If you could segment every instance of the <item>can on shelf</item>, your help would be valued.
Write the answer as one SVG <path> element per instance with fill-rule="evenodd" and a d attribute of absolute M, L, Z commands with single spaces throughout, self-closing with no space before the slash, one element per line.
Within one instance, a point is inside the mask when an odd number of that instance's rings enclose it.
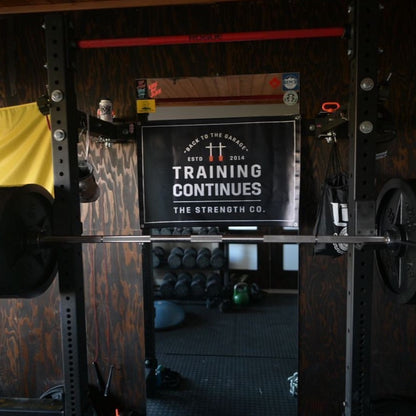
<path fill-rule="evenodd" d="M 101 99 L 99 103 L 99 106 L 97 110 L 97 117 L 102 120 L 110 122 L 114 121 L 113 120 L 113 111 L 112 104 L 111 100 L 107 99 Z"/>

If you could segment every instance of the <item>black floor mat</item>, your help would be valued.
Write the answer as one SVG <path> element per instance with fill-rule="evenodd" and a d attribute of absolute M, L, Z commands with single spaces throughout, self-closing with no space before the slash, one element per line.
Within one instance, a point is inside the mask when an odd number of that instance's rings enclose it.
<path fill-rule="evenodd" d="M 181 374 L 183 379 L 178 389 L 159 389 L 156 398 L 147 399 L 147 416 L 295 416 L 297 412 L 297 399 L 290 394 L 287 378 L 297 371 L 297 295 L 269 295 L 262 300 L 243 309 L 236 309 L 228 313 L 222 313 L 217 309 L 207 309 L 204 303 L 182 303 L 187 316 L 181 326 L 170 330 L 156 332 L 156 350 L 159 363 Z"/>

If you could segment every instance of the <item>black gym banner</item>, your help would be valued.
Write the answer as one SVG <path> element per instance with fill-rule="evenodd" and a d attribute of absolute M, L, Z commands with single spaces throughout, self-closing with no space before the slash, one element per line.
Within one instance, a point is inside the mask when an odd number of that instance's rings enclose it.
<path fill-rule="evenodd" d="M 267 225 L 298 226 L 300 157 L 299 148 L 299 118 L 290 116 L 233 119 L 183 120 L 150 122 L 141 126 L 141 136 L 139 145 L 140 203 L 141 226 L 152 228 L 183 225 L 192 226 L 215 225 Z"/>

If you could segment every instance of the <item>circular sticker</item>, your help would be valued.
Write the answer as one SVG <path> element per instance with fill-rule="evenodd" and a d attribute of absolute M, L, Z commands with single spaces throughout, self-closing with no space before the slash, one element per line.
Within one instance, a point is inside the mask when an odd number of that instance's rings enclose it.
<path fill-rule="evenodd" d="M 289 75 L 291 74 L 284 76 L 283 81 L 283 88 L 288 90 L 292 90 L 297 88 L 298 82 L 297 77 L 294 75 Z"/>
<path fill-rule="evenodd" d="M 284 104 L 289 105 L 294 105 L 298 103 L 298 94 L 294 91 L 286 91 L 283 96 L 283 100 Z"/>

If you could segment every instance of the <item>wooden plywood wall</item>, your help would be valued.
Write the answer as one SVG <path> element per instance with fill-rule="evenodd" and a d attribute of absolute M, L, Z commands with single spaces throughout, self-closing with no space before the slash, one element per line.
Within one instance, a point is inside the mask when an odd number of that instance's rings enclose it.
<path fill-rule="evenodd" d="M 97 362 L 103 374 L 107 374 L 109 367 L 114 365 L 114 371 L 111 391 L 126 407 L 143 411 L 145 390 L 144 357 L 143 306 L 141 264 L 141 244 L 113 244 L 84 245 L 83 252 L 85 283 L 85 296 L 87 300 L 87 321 L 88 363 Z M 94 166 L 96 180 L 100 190 L 100 197 L 95 203 L 81 204 L 81 209 L 84 234 L 127 235 L 140 234 L 139 222 L 136 151 L 135 144 L 115 145 L 109 148 L 101 144 L 92 142 L 87 160 Z M 90 380 L 95 380 L 95 373 L 90 365 Z"/>

